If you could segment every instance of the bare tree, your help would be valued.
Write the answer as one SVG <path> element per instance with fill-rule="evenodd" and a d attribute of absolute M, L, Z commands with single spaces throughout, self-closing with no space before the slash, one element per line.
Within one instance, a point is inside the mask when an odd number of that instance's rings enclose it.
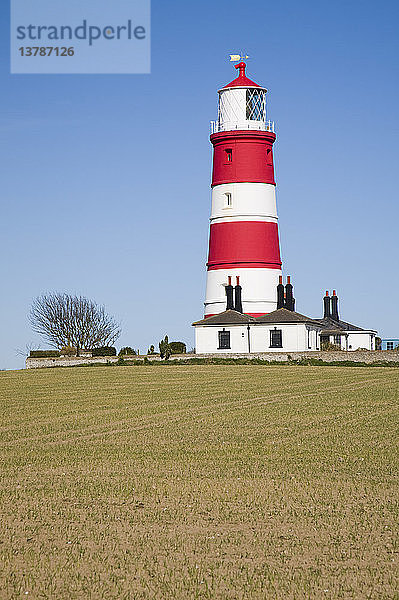
<path fill-rule="evenodd" d="M 25 349 L 17 348 L 15 349 L 16 355 L 21 356 L 25 358 L 27 358 L 32 350 L 37 350 L 39 349 L 36 343 L 35 342 L 31 342 L 28 344 L 26 344 Z"/>
<path fill-rule="evenodd" d="M 70 346 L 80 349 L 91 349 L 97 347 L 112 345 L 122 333 L 119 324 L 115 322 L 114 318 L 108 315 L 104 307 L 82 296 L 74 296 L 64 293 L 53 292 L 38 297 L 33 301 L 30 311 L 29 320 L 34 331 L 44 337 L 52 347 L 59 348 Z"/>

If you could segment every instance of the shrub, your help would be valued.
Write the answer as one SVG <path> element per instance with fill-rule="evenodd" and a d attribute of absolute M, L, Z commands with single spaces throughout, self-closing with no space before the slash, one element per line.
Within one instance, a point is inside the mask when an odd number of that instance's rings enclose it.
<path fill-rule="evenodd" d="M 341 347 L 339 345 L 331 343 L 332 342 L 327 341 L 326 342 L 322 342 L 321 346 L 321 350 L 324 351 L 341 351 Z"/>
<path fill-rule="evenodd" d="M 75 356 L 77 355 L 77 351 L 76 348 L 70 346 L 66 346 L 62 348 L 61 347 L 60 354 L 62 356 Z"/>
<path fill-rule="evenodd" d="M 186 352 L 186 344 L 182 342 L 176 341 L 174 342 L 170 342 L 171 355 L 172 354 L 185 354 Z"/>
<path fill-rule="evenodd" d="M 168 360 L 171 354 L 171 350 L 167 334 L 165 337 L 159 344 L 160 355 L 161 359 L 165 358 L 165 360 Z"/>
<path fill-rule="evenodd" d="M 123 347 L 119 352 L 118 356 L 133 355 L 137 355 L 137 354 L 136 350 L 135 350 L 130 347 Z"/>
<path fill-rule="evenodd" d="M 106 356 L 116 356 L 116 348 L 114 347 L 106 346 L 104 347 L 94 348 L 92 351 L 92 355 L 93 357 Z"/>
<path fill-rule="evenodd" d="M 154 345 L 151 345 L 148 350 L 147 353 L 147 355 L 153 355 L 155 354 L 155 350 Z"/>
<path fill-rule="evenodd" d="M 31 350 L 29 356 L 31 358 L 53 358 L 60 357 L 60 352 L 56 350 Z"/>

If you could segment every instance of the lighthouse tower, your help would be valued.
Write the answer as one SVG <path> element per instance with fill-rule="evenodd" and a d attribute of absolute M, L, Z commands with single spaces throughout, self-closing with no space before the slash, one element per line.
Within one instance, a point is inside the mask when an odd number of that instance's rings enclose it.
<path fill-rule="evenodd" d="M 274 311 L 277 306 L 277 287 L 281 273 L 272 146 L 275 140 L 274 124 L 266 119 L 266 90 L 245 76 L 246 63 L 241 62 L 234 67 L 239 70 L 239 76 L 219 91 L 218 121 L 212 122 L 212 132 L 210 138 L 213 148 L 212 203 L 210 222 L 209 249 L 205 310 L 205 318 L 226 311 L 226 295 L 230 306 L 255 317 Z M 236 285 L 236 303 L 232 306 L 232 290 L 231 285 Z"/>

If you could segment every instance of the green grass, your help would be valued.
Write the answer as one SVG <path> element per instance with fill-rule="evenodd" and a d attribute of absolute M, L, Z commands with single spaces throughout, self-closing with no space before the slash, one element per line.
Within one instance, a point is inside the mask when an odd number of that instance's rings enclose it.
<path fill-rule="evenodd" d="M 0 373 L 1 423 L 1 481 L 0 598 L 185 599 L 376 599 L 398 598 L 398 426 L 399 368 L 229 365 L 152 366 L 109 368 L 51 369 Z"/>

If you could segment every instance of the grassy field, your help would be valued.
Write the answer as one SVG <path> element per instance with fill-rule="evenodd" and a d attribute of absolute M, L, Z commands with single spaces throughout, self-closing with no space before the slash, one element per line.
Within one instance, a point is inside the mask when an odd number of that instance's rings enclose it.
<path fill-rule="evenodd" d="M 0 372 L 1 422 L 1 556 L 0 598 L 179 599 L 378 599 L 399 598 L 398 574 L 398 429 L 399 369 L 278 366 L 188 366 L 109 367 Z"/>

